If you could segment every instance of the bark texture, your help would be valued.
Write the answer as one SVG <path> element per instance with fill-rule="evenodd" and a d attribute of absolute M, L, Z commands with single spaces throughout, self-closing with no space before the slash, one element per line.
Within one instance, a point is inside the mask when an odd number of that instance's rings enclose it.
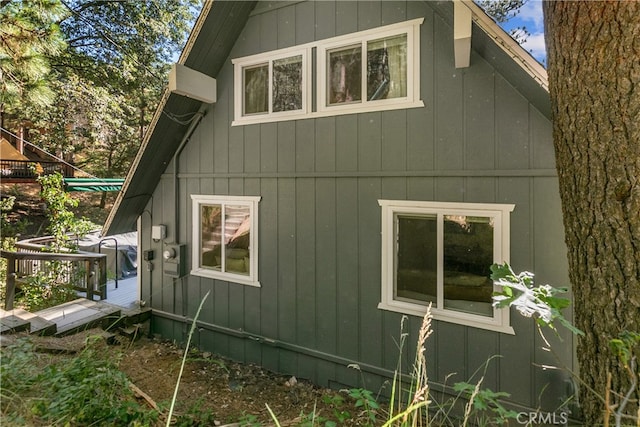
<path fill-rule="evenodd" d="M 620 366 L 609 348 L 609 341 L 625 330 L 640 332 L 640 1 L 544 1 L 544 11 L 554 140 L 570 272 L 570 278 L 575 299 L 575 324 L 586 333 L 578 342 L 577 354 L 581 378 L 604 398 L 608 370 L 613 374 L 612 390 L 627 391 L 630 383 L 629 376 Z M 596 396 L 581 386 L 581 405 L 587 426 L 603 424 L 604 403 Z M 637 400 L 624 412 L 637 416 Z M 633 397 L 640 398 L 640 392 L 636 386 Z"/>

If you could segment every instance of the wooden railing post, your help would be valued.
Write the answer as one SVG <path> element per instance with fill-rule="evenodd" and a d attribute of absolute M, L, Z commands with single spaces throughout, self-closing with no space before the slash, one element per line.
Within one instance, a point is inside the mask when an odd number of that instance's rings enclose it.
<path fill-rule="evenodd" d="M 85 260 L 84 265 L 85 263 L 85 277 L 86 295 L 87 299 L 93 301 L 94 290 L 92 280 L 91 281 L 92 273 L 92 264 L 90 260 Z"/>
<path fill-rule="evenodd" d="M 7 256 L 6 288 L 5 303 L 5 310 L 12 310 L 13 308 L 15 296 L 16 269 L 16 265 L 17 259 L 11 256 Z"/>
<path fill-rule="evenodd" d="M 99 275 L 96 276 L 98 281 L 97 285 L 101 295 L 102 300 L 107 298 L 107 260 L 106 256 L 101 258 L 97 262 L 99 271 Z"/>
<path fill-rule="evenodd" d="M 15 284 L 18 274 L 22 277 L 35 274 L 39 271 L 43 271 L 41 265 L 54 261 L 64 262 L 63 273 L 76 291 L 85 292 L 88 299 L 92 299 L 95 294 L 99 295 L 101 300 L 107 298 L 107 290 L 106 255 L 91 253 L 57 253 L 37 251 L 19 252 L 0 250 L 0 257 L 7 259 L 7 269 L 5 309 L 13 309 L 15 294 Z M 36 271 L 25 271 L 19 270 L 19 262 L 23 267 L 38 264 Z M 31 250 L 30 246 L 26 248 L 20 250 Z M 79 275 L 82 268 L 83 274 Z M 95 271 L 97 267 L 99 271 Z"/>

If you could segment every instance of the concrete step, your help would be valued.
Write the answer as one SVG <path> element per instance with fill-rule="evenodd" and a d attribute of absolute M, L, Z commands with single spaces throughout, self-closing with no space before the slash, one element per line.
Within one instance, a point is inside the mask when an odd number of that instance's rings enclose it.
<path fill-rule="evenodd" d="M 0 309 L 0 334 L 14 333 L 27 331 L 31 334 L 46 335 L 54 335 L 57 331 L 57 327 L 55 322 L 52 322 L 37 315 L 26 311 L 19 308 L 7 311 Z"/>

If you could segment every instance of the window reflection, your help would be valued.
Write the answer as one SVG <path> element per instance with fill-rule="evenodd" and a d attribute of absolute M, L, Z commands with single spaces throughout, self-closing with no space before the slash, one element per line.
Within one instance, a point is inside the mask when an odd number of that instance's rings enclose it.
<path fill-rule="evenodd" d="M 241 205 L 202 205 L 201 210 L 202 229 L 201 236 L 201 266 L 218 271 L 250 275 L 250 238 L 251 228 L 250 207 Z"/>
<path fill-rule="evenodd" d="M 361 101 L 362 81 L 362 49 L 361 45 L 354 46 L 333 50 L 328 52 L 328 68 L 327 73 L 329 77 L 328 92 L 328 104 L 335 104 Z"/>

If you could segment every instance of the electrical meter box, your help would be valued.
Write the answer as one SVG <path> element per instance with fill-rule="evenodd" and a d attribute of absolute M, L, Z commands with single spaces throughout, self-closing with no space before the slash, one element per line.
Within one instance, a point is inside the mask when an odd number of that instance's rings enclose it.
<path fill-rule="evenodd" d="M 178 278 L 185 276 L 187 270 L 186 266 L 187 262 L 186 253 L 186 245 L 182 244 L 165 244 L 163 252 L 163 271 L 165 275 Z"/>

